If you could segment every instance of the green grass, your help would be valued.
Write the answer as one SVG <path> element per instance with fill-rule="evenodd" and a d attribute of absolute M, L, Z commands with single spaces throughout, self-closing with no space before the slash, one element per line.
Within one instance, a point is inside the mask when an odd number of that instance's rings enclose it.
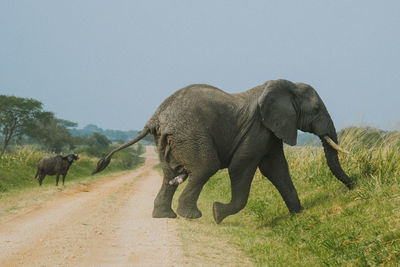
<path fill-rule="evenodd" d="M 50 154 L 27 147 L 16 151 L 4 154 L 0 159 L 0 199 L 2 193 L 6 192 L 15 191 L 26 188 L 38 186 L 38 180 L 34 179 L 37 168 L 37 164 L 42 157 L 52 156 L 55 154 Z M 118 171 L 132 169 L 144 162 L 144 159 L 138 156 L 143 152 L 143 148 L 138 147 L 136 150 L 128 149 L 116 154 L 113 158 L 110 164 L 102 173 L 107 174 Z M 91 172 L 95 169 L 98 159 L 94 157 L 90 157 L 85 154 L 79 154 L 80 159 L 74 162 L 69 169 L 65 182 L 66 183 L 73 180 L 78 180 L 91 175 Z M 55 176 L 46 176 L 43 182 L 43 185 L 50 184 L 55 186 Z"/>
<path fill-rule="evenodd" d="M 223 240 L 238 248 L 258 266 L 396 266 L 400 261 L 400 133 L 382 134 L 378 139 L 376 134 L 371 134 L 372 129 L 352 128 L 340 133 L 340 145 L 353 153 L 349 156 L 340 156 L 344 170 L 357 182 L 357 187 L 350 191 L 330 173 L 322 149 L 318 147 L 284 147 L 293 180 L 305 210 L 298 215 L 290 216 L 282 199 L 277 191 L 267 179 L 257 172 L 253 182 L 248 203 L 244 210 L 225 219 L 219 226 L 213 221 L 211 208 L 213 201 L 230 202 L 230 181 L 226 170 L 222 170 L 212 177 L 202 190 L 198 205 L 204 216 L 197 220 L 179 220 L 183 237 L 190 236 L 191 240 L 185 244 L 187 252 L 196 246 L 196 235 L 206 235 L 214 239 Z M 176 209 L 176 197 L 174 203 Z"/>

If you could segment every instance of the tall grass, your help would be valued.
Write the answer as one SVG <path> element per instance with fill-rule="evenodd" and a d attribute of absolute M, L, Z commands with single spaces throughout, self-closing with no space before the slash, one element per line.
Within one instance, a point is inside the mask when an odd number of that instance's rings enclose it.
<path fill-rule="evenodd" d="M 342 147 L 351 152 L 350 156 L 340 155 L 340 160 L 344 169 L 357 184 L 356 188 L 350 191 L 330 173 L 321 147 L 284 147 L 293 181 L 305 210 L 298 215 L 290 216 L 282 199 L 277 191 L 267 179 L 257 172 L 254 178 L 248 203 L 243 211 L 226 219 L 218 226 L 213 222 L 211 208 L 213 201 L 230 202 L 230 181 L 226 170 L 216 173 L 205 186 L 198 204 L 203 213 L 203 219 L 190 221 L 180 219 L 183 235 L 190 236 L 191 241 L 186 244 L 188 250 L 196 246 L 196 232 L 200 235 L 206 234 L 213 238 L 226 240 L 239 248 L 259 266 L 373 266 L 377 265 L 394 266 L 400 262 L 400 132 L 385 133 L 375 129 L 354 127 L 339 133 L 339 142 Z"/>
<path fill-rule="evenodd" d="M 351 152 L 351 160 L 346 161 L 345 167 L 349 169 L 349 171 L 360 178 L 368 178 L 379 181 L 375 185 L 384 184 L 400 184 L 400 131 L 394 132 L 385 132 L 370 128 L 362 128 L 352 127 L 341 132 L 339 136 L 341 144 L 349 148 Z"/>
<path fill-rule="evenodd" d="M 55 156 L 55 154 L 51 154 L 29 147 L 22 147 L 24 148 L 9 153 L 5 153 L 0 159 L 0 193 L 38 185 L 38 181 L 34 179 L 37 169 L 37 165 L 40 159 L 51 156 Z M 127 149 L 116 154 L 108 168 L 104 169 L 104 173 L 107 173 L 134 168 L 145 160 L 139 156 L 144 152 L 143 146 L 139 145 L 135 150 L 131 149 Z M 89 156 L 84 153 L 79 155 L 80 158 L 71 165 L 66 178 L 66 183 L 70 180 L 78 179 L 82 177 L 89 176 L 97 164 L 98 158 Z M 46 176 L 42 184 L 55 184 L 55 176 Z"/>

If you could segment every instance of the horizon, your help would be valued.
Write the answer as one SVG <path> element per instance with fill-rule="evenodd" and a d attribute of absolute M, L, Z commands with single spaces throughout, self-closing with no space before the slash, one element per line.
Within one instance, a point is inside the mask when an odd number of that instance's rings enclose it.
<path fill-rule="evenodd" d="M 43 103 L 45 110 L 54 112 L 57 117 L 78 123 L 79 130 L 91 123 L 103 129 L 140 131 L 163 100 L 180 88 L 193 83 L 207 83 L 230 93 L 238 93 L 252 88 L 267 81 L 280 78 L 307 83 L 314 87 L 325 103 L 338 131 L 349 126 L 368 126 L 386 130 L 400 130 L 399 108 L 400 90 L 395 86 L 400 83 L 399 54 L 400 38 L 397 32 L 400 27 L 399 2 L 351 1 L 320 2 L 316 1 L 284 1 L 269 3 L 262 1 L 244 3 L 239 1 L 165 2 L 150 3 L 121 1 L 88 1 L 57 2 L 47 1 L 1 1 L 0 6 L 0 33 L 3 37 L 0 46 L 0 94 L 37 99 Z"/>
<path fill-rule="evenodd" d="M 89 123 L 84 126 L 79 126 L 66 127 L 70 130 L 82 130 L 87 129 L 88 126 L 95 126 L 95 127 L 100 129 L 103 131 L 117 131 L 128 132 L 130 131 L 139 132 L 143 129 L 129 129 L 125 130 L 117 129 L 104 128 L 97 125 L 95 124 Z M 361 125 L 350 125 L 346 127 L 340 129 L 336 129 L 338 133 L 341 129 L 342 130 L 352 127 L 368 128 L 377 129 L 383 131 L 400 131 L 400 129 L 384 129 L 371 126 L 367 125 L 363 125 L 359 124 Z M 314 135 L 312 136 L 318 137 L 313 133 L 305 132 L 299 129 L 297 130 L 299 134 Z"/>

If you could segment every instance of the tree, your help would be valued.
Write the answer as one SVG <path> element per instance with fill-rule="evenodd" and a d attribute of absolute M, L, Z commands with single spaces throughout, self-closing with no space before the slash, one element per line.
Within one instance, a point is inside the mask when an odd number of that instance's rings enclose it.
<path fill-rule="evenodd" d="M 0 130 L 2 134 L 2 145 L 0 151 L 0 156 L 2 156 L 10 142 L 14 137 L 19 137 L 24 134 L 27 126 L 30 125 L 33 120 L 42 113 L 42 103 L 34 99 L 23 98 L 12 96 L 0 95 Z"/>
<path fill-rule="evenodd" d="M 92 134 L 92 138 L 96 141 L 97 145 L 103 148 L 108 148 L 108 146 L 112 143 L 105 135 L 95 132 Z"/>
<path fill-rule="evenodd" d="M 38 141 L 52 151 L 58 153 L 62 151 L 64 147 L 68 146 L 71 150 L 75 145 L 75 140 L 72 136 L 67 127 L 75 127 L 78 125 L 73 122 L 61 119 L 56 118 L 52 112 L 43 112 L 37 116 L 36 120 L 33 120 L 31 124 L 27 128 L 26 132 L 24 133 L 33 139 Z"/>
<path fill-rule="evenodd" d="M 75 141 L 75 144 L 79 146 L 78 151 L 81 153 L 85 153 L 92 156 L 100 157 L 104 156 L 108 153 L 109 147 L 112 142 L 105 135 L 95 132 L 90 135 L 77 136 L 73 137 Z"/>

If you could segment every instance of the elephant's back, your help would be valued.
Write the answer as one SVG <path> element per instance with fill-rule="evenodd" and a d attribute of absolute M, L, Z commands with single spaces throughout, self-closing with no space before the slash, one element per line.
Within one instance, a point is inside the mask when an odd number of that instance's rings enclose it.
<path fill-rule="evenodd" d="M 202 128 L 206 129 L 212 127 L 212 124 L 216 122 L 220 115 L 226 115 L 231 112 L 236 108 L 235 99 L 232 95 L 212 86 L 204 84 L 192 84 L 177 91 L 166 99 L 159 107 L 154 114 L 151 120 L 159 128 L 165 132 L 176 133 L 176 132 L 192 134 L 193 131 L 198 131 Z"/>
<path fill-rule="evenodd" d="M 235 109 L 235 97 L 213 86 L 205 84 L 192 84 L 177 91 L 163 101 L 146 125 L 150 128 L 158 128 L 164 132 L 173 132 L 178 131 L 193 130 L 193 125 L 202 126 L 206 126 L 211 123 L 217 118 L 218 113 L 226 113 L 227 110 Z"/>

